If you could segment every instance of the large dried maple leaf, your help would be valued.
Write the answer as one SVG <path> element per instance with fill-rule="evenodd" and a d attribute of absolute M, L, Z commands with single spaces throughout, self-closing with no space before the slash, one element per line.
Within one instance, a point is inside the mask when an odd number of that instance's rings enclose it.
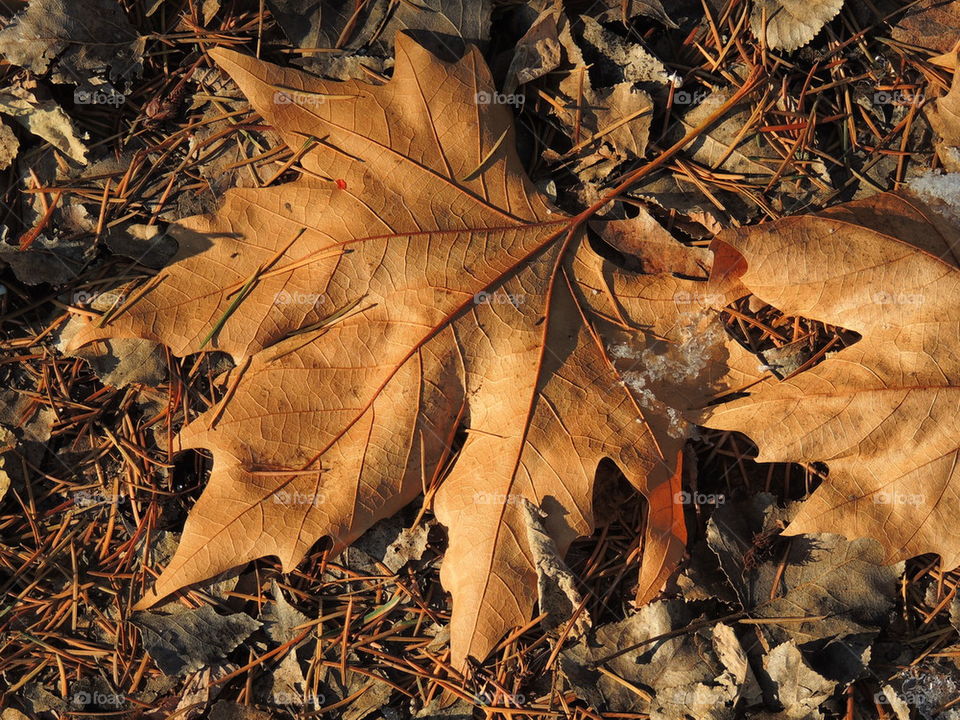
<path fill-rule="evenodd" d="M 720 246 L 733 247 L 743 258 L 733 264 L 718 259 L 715 271 L 738 277 L 749 291 L 788 314 L 809 317 L 856 331 L 863 338 L 808 370 L 780 382 L 764 381 L 749 396 L 708 409 L 703 422 L 714 428 L 743 431 L 759 444 L 759 461 L 823 461 L 829 465 L 829 477 L 803 505 L 786 534 L 829 532 L 855 537 L 872 537 L 883 543 L 888 563 L 929 552 L 940 554 L 946 567 L 960 566 L 960 544 L 956 530 L 960 514 L 960 372 L 958 361 L 960 280 L 960 238 L 957 228 L 914 196 L 882 195 L 840 206 L 817 215 L 793 217 L 755 227 L 726 231 L 717 237 L 718 258 L 733 257 Z"/>
<path fill-rule="evenodd" d="M 592 532 L 594 474 L 602 458 L 613 459 L 650 504 L 638 596 L 649 599 L 684 551 L 683 507 L 672 501 L 679 486 L 677 459 L 683 439 L 664 412 L 647 411 L 622 381 L 588 311 L 605 304 L 612 323 L 624 312 L 609 296 L 614 283 L 629 288 L 631 283 L 581 242 L 580 221 L 554 211 L 528 180 L 515 153 L 511 116 L 506 106 L 477 102 L 496 95 L 490 74 L 476 48 L 454 64 L 440 61 L 408 37 L 400 35 L 393 79 L 383 85 L 325 81 L 221 49 L 212 53 L 257 110 L 302 157 L 303 179 L 283 186 L 230 191 L 217 214 L 187 219 L 171 230 L 182 249 L 164 279 L 103 328 L 87 326 L 74 338 L 73 347 L 101 338 L 135 336 L 162 342 L 180 356 L 206 349 L 226 350 L 238 363 L 224 402 L 182 429 L 182 448 L 209 448 L 214 456 L 214 472 L 186 522 L 179 548 L 141 607 L 184 586 L 256 558 L 275 554 L 288 572 L 325 535 L 337 551 L 412 500 L 446 471 L 432 506 L 450 535 L 440 579 L 453 595 L 452 661 L 462 667 L 468 655 L 483 659 L 508 629 L 527 623 L 536 600 L 536 573 L 524 528 L 525 501 L 546 512 L 545 526 L 562 554 L 573 539 Z M 692 282 L 668 274 L 644 277 L 630 298 L 635 324 L 664 325 L 678 310 L 669 298 Z M 450 448 L 458 427 L 465 427 L 466 439 L 447 473 Z M 653 396 L 663 380 L 644 389 Z"/>

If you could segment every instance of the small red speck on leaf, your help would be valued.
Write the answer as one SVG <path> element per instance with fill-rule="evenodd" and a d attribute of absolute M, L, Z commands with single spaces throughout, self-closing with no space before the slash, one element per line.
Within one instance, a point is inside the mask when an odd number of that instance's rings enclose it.
<path fill-rule="evenodd" d="M 339 189 L 344 190 L 347 188 L 347 184 L 345 180 L 341 179 L 336 179 L 336 184 Z"/>

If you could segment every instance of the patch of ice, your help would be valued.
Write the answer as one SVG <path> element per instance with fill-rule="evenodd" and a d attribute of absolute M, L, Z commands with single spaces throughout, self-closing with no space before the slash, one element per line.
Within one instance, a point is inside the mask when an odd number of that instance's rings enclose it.
<path fill-rule="evenodd" d="M 960 173 L 943 173 L 939 171 L 930 171 L 909 181 L 908 186 L 920 199 L 930 204 L 936 210 L 940 212 L 949 220 L 956 223 L 960 223 Z"/>

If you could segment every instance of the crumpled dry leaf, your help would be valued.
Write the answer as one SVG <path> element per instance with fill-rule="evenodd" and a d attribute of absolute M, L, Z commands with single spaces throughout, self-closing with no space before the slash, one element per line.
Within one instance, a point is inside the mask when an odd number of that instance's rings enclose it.
<path fill-rule="evenodd" d="M 17 84 L 0 89 L 0 112 L 11 117 L 30 132 L 45 140 L 62 153 L 77 163 L 87 164 L 87 151 L 83 141 L 87 138 L 86 134 L 78 134 L 70 118 L 55 101 L 48 99 L 41 100 L 27 87 Z"/>
<path fill-rule="evenodd" d="M 19 143 L 13 131 L 7 123 L 0 122 L 0 171 L 8 168 L 13 162 L 19 151 Z"/>
<path fill-rule="evenodd" d="M 62 329 L 58 342 L 58 349 L 67 355 L 84 359 L 104 384 L 115 387 L 124 387 L 130 384 L 158 385 L 166 378 L 168 369 L 166 355 L 162 347 L 154 342 L 138 338 L 118 338 L 67 351 L 67 347 L 75 333 L 84 325 L 78 318 L 74 318 Z M 112 293 L 98 294 L 91 304 L 94 309 L 104 311 L 117 302 L 122 302 L 122 297 L 111 301 Z"/>
<path fill-rule="evenodd" d="M 812 368 L 781 382 L 764 382 L 746 397 L 704 411 L 704 425 L 747 433 L 760 447 L 759 461 L 826 462 L 830 477 L 807 499 L 786 531 L 789 535 L 836 531 L 850 538 L 873 537 L 882 544 L 886 563 L 929 552 L 940 554 L 945 568 L 960 566 L 960 548 L 955 531 L 960 492 L 957 438 L 960 434 L 953 398 L 958 384 L 954 348 L 957 342 L 956 304 L 960 247 L 956 216 L 951 223 L 914 196 L 881 194 L 869 199 L 841 205 L 815 215 L 792 217 L 754 227 L 725 231 L 714 241 L 741 254 L 735 270 L 714 267 L 718 275 L 733 274 L 756 296 L 791 316 L 809 317 L 858 332 L 863 338 Z M 956 176 L 932 178 L 956 195 Z"/>
<path fill-rule="evenodd" d="M 542 521 L 547 515 L 528 501 L 524 501 L 524 508 L 526 512 L 526 536 L 533 558 L 538 580 L 538 608 L 541 613 L 547 613 L 547 617 L 542 621 L 542 625 L 549 630 L 562 626 L 572 619 L 575 612 L 580 611 L 567 637 L 574 638 L 584 633 L 590 626 L 591 622 L 588 611 L 580 607 L 583 599 L 576 587 L 576 580 L 560 556 Z"/>
<path fill-rule="evenodd" d="M 764 669 L 775 687 L 775 698 L 783 708 L 779 716 L 785 720 L 813 720 L 823 717 L 818 708 L 833 694 L 836 683 L 823 677 L 808 666 L 796 644 L 792 640 L 776 646 L 766 654 L 763 661 Z"/>
<path fill-rule="evenodd" d="M 562 61 L 562 50 L 559 38 L 558 20 L 561 11 L 551 8 L 540 15 L 516 44 L 511 62 L 506 74 L 503 90 L 506 95 L 513 94 L 518 86 L 535 80 L 556 69 Z"/>
<path fill-rule="evenodd" d="M 169 675 L 181 675 L 189 673 L 220 659 L 237 647 L 262 624 L 242 612 L 221 617 L 208 604 L 195 609 L 183 610 L 167 615 L 150 612 L 138 612 L 130 621 L 141 630 L 145 648 L 163 673 Z"/>
<path fill-rule="evenodd" d="M 785 511 L 777 508 L 771 495 L 761 492 L 745 503 L 720 505 L 713 513 L 708 523 L 707 540 L 742 605 L 752 617 L 769 619 L 759 627 L 771 644 L 797 642 L 823 665 L 832 665 L 829 675 L 834 680 L 851 681 L 865 671 L 864 654 L 894 602 L 897 581 L 903 565 L 883 565 L 883 550 L 875 540 L 864 538 L 848 541 L 835 534 L 807 535 L 777 539 L 775 533 L 785 525 L 795 508 Z M 792 618 L 781 623 L 777 618 Z"/>
<path fill-rule="evenodd" d="M 631 82 L 620 82 L 609 88 L 594 88 L 583 54 L 571 32 L 569 22 L 563 21 L 559 36 L 567 62 L 573 67 L 559 83 L 559 89 L 566 101 L 562 109 L 554 111 L 576 148 L 587 144 L 591 138 L 601 138 L 602 143 L 613 148 L 617 163 L 629 157 L 639 157 L 645 154 L 653 105 L 649 95 L 642 91 L 635 91 Z"/>
<path fill-rule="evenodd" d="M 297 647 L 292 647 L 285 652 L 271 671 L 262 675 L 254 690 L 255 694 L 271 704 L 278 705 L 301 705 L 305 695 L 306 681 L 297 652 Z M 273 584 L 273 592 L 274 602 L 267 605 L 259 617 L 265 634 L 274 644 L 281 645 L 295 640 L 303 631 L 296 628 L 308 622 L 308 618 L 287 601 L 276 579 Z M 314 641 L 306 637 L 300 644 L 309 644 Z"/>
<path fill-rule="evenodd" d="M 792 51 L 810 42 L 830 20 L 838 14 L 843 4 L 843 0 L 755 0 L 750 18 L 751 28 L 754 34 L 765 41 L 769 48 Z"/>
<path fill-rule="evenodd" d="M 214 661 L 201 668 L 196 672 L 188 675 L 183 685 L 179 690 L 180 699 L 174 711 L 180 717 L 190 720 L 201 715 L 222 692 L 224 685 L 217 681 L 238 669 L 233 663 Z"/>
<path fill-rule="evenodd" d="M 589 206 L 600 197 L 600 190 L 615 167 L 627 160 L 643 156 L 646 152 L 653 106 L 650 96 L 644 91 L 635 89 L 632 81 L 614 79 L 611 87 L 595 87 L 587 62 L 565 16 L 558 15 L 559 31 L 558 36 L 568 68 L 556 88 L 562 105 L 551 105 L 551 111 L 557 116 L 572 145 L 571 149 L 561 157 L 550 151 L 544 155 L 551 163 L 574 156 L 575 161 L 571 169 L 581 181 L 581 187 L 576 190 L 582 205 Z M 591 18 L 581 18 L 587 28 L 596 27 L 600 33 L 607 33 Z"/>
<path fill-rule="evenodd" d="M 462 420 L 468 437 L 435 497 L 434 512 L 450 533 L 441 579 L 453 595 L 452 662 L 463 668 L 468 654 L 482 659 L 509 628 L 527 622 L 536 598 L 536 574 L 524 536 L 521 497 L 549 513 L 545 525 L 562 555 L 572 540 L 593 530 L 592 485 L 599 460 L 611 457 L 649 502 L 649 520 L 639 586 L 641 602 L 656 593 L 683 552 L 682 507 L 672 501 L 679 475 L 674 470 L 685 433 L 667 431 L 672 418 L 643 410 L 621 380 L 596 330 L 628 313 L 638 327 L 670 323 L 669 317 L 646 317 L 673 305 L 675 289 L 696 283 L 667 274 L 633 279 L 600 258 L 572 233 L 572 220 L 551 209 L 526 178 L 513 148 L 510 113 L 503 105 L 477 103 L 478 92 L 494 92 L 490 75 L 475 47 L 453 65 L 440 61 L 410 38 L 399 36 L 395 76 L 385 85 L 324 81 L 223 50 L 212 52 L 263 116 L 295 148 L 308 136 L 324 138 L 301 161 L 311 177 L 279 187 L 230 191 L 218 216 L 193 218 L 170 231 L 181 243 L 179 261 L 129 311 L 75 336 L 75 345 L 106 337 L 135 336 L 165 342 L 177 356 L 208 347 L 229 352 L 239 364 L 225 402 L 187 426 L 180 435 L 181 448 L 210 447 L 214 456 L 214 473 L 187 521 L 179 550 L 141 606 L 219 571 L 271 553 L 290 571 L 318 538 L 329 536 L 338 552 L 372 525 L 418 497 L 424 481 L 446 464 L 447 447 Z M 652 398 L 670 392 L 668 375 L 645 389 Z M 612 304 L 611 283 L 622 289 L 618 308 Z M 239 291 L 242 303 L 228 311 Z"/>
<path fill-rule="evenodd" d="M 297 626 L 308 623 L 308 618 L 287 601 L 278 583 L 274 580 L 273 587 L 274 602 L 266 606 L 260 617 L 260 621 L 267 636 L 278 645 L 291 641 L 298 635 Z"/>
<path fill-rule="evenodd" d="M 662 601 L 646 606 L 626 620 L 597 628 L 592 643 L 581 642 L 562 652 L 560 658 L 561 668 L 579 695 L 599 710 L 618 712 L 647 712 L 652 720 L 672 720 L 688 716 L 716 720 L 739 717 L 735 705 L 748 694 L 753 702 L 758 696 L 756 684 L 743 651 L 731 628 L 721 623 L 713 626 L 648 643 L 646 641 L 686 626 L 691 620 L 688 609 L 679 601 Z M 606 661 L 607 656 L 640 643 L 645 644 Z M 606 672 L 592 668 L 598 663 Z M 631 690 L 616 678 L 630 683 Z"/>
<path fill-rule="evenodd" d="M 605 28 L 590 16 L 580 16 L 583 27 L 579 37 L 582 50 L 586 60 L 591 66 L 591 72 L 608 76 L 614 81 L 608 84 L 623 82 L 634 83 L 655 83 L 663 85 L 673 85 L 679 82 L 679 77 L 671 73 L 662 62 L 639 43 L 627 40 Z"/>
<path fill-rule="evenodd" d="M 108 0 L 33 0 L 0 31 L 0 51 L 12 64 L 24 67 L 39 75 L 50 73 L 54 83 L 85 84 L 92 75 L 108 74 L 110 81 L 130 80 L 139 75 L 142 67 L 143 42 L 130 22 L 121 4 Z"/>
<path fill-rule="evenodd" d="M 211 706 L 208 716 L 210 720 L 272 720 L 275 716 L 269 712 L 247 705 L 225 700 L 219 700 Z"/>

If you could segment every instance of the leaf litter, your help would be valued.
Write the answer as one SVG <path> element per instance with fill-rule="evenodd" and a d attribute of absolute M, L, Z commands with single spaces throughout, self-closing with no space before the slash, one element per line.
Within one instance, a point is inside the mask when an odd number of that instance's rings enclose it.
<path fill-rule="evenodd" d="M 257 560 L 227 592 L 229 606 L 265 623 L 220 658 L 186 676 L 178 702 L 141 646 L 117 645 L 135 593 L 153 581 L 137 554 L 151 546 L 155 525 L 180 530 L 211 465 L 202 454 L 175 456 L 175 431 L 207 408 L 227 407 L 244 368 L 216 377 L 224 366 L 203 355 L 169 358 L 170 376 L 97 380 L 86 362 L 45 350 L 69 314 L 99 326 L 118 280 L 135 274 L 134 288 L 152 287 L 151 275 L 167 261 L 138 264 L 187 214 L 216 210 L 224 190 L 242 183 L 253 189 L 310 178 L 356 193 L 355 178 L 316 174 L 300 142 L 280 141 L 208 67 L 188 72 L 199 56 L 179 48 L 165 52 L 180 68 L 139 51 L 169 33 L 212 38 L 290 65 L 304 64 L 327 77 L 383 84 L 396 72 L 391 17 L 373 2 L 354 18 L 320 12 L 289 52 L 273 16 L 209 2 L 177 18 L 158 3 L 119 21 L 122 45 L 149 79 L 116 108 L 72 104 L 56 88 L 52 96 L 78 143 L 51 152 L 42 135 L 17 129 L 16 165 L 26 213 L 6 218 L 8 243 L 30 241 L 27 252 L 2 256 L 19 271 L 5 274 L 4 381 L 17 398 L 6 457 L 11 468 L 5 520 L 25 547 L 39 547 L 40 533 L 64 531 L 71 544 L 40 563 L 3 552 L 19 596 L 4 628 L 30 653 L 2 660 L 25 710 L 83 708 L 76 698 L 121 692 L 157 708 L 222 717 L 265 716 L 246 702 L 276 713 L 321 708 L 350 717 L 457 716 L 472 705 L 577 717 L 601 717 L 619 705 L 657 716 L 841 717 L 848 697 L 859 709 L 936 717 L 957 695 L 949 644 L 957 639 L 949 617 L 957 577 L 926 557 L 885 566 L 877 542 L 809 532 L 788 537 L 778 532 L 799 509 L 763 505 L 774 526 L 751 520 L 736 539 L 719 526 L 755 517 L 743 501 L 771 488 L 785 501 L 834 487 L 836 464 L 819 455 L 799 466 L 756 464 L 742 435 L 691 426 L 699 407 L 737 391 L 764 394 L 778 379 L 807 377 L 865 341 L 819 319 L 779 314 L 735 278 L 709 288 L 710 257 L 703 246 L 721 227 L 768 221 L 906 182 L 931 206 L 957 205 L 950 177 L 917 173 L 933 157 L 923 131 L 929 115 L 941 164 L 951 169 L 950 50 L 936 34 L 909 30 L 913 17 L 950 25 L 928 2 L 907 13 L 849 7 L 836 14 L 828 2 L 798 10 L 786 3 L 696 7 L 610 2 L 577 16 L 557 15 L 542 3 L 458 15 L 455 3 L 428 8 L 399 3 L 404 25 L 436 34 L 438 21 L 460 38 L 483 41 L 498 86 L 508 66 L 524 102 L 508 111 L 517 119 L 516 146 L 535 185 L 555 184 L 557 203 L 572 216 L 698 126 L 746 80 L 742 63 L 764 66 L 772 96 L 728 109 L 734 121 L 715 123 L 658 164 L 589 231 L 590 252 L 577 250 L 571 270 L 579 300 L 604 338 L 608 356 L 644 413 L 665 418 L 664 436 L 691 443 L 671 485 L 691 535 L 682 597 L 668 584 L 666 600 L 633 607 L 648 510 L 629 493 L 613 508 L 599 505 L 596 532 L 571 544 L 562 561 L 537 509 L 516 526 L 538 554 L 530 566 L 535 609 L 464 677 L 451 664 L 444 640 L 450 617 L 437 569 L 450 540 L 430 519 L 433 502 L 412 506 L 376 552 L 335 555 L 320 544 L 295 568 Z M 119 78 L 97 43 L 81 40 L 78 52 L 54 45 L 22 112 L 32 119 L 50 80 L 102 89 Z M 925 113 L 911 110 L 912 94 L 877 95 L 848 79 L 854 66 L 886 89 L 892 74 L 928 85 Z M 505 17 L 525 33 L 539 16 L 542 22 L 525 59 L 504 41 Z M 39 408 L 49 430 L 33 447 L 11 431 Z M 81 536 L 52 512 L 66 497 L 84 505 Z M 881 26 L 919 47 L 929 39 L 928 65 L 910 50 L 874 40 Z M 88 680 L 112 658 L 144 668 L 109 682 Z M 647 640 L 655 630 L 670 637 L 596 664 L 626 647 L 623 632 Z M 445 461 L 418 488 L 433 500 L 452 466 Z M 158 101 L 180 82 L 200 91 L 193 103 Z M 209 607 L 209 590 L 195 586 L 180 595 L 191 607 Z M 7 88 L 29 81 L 8 49 Z M 59 676 L 56 658 L 78 658 L 75 682 Z M 490 135 L 491 159 L 514 143 L 498 131 Z M 71 605 L 100 618 L 96 634 L 70 612 Z M 486 177 L 482 155 L 456 179 Z M 713 154 L 697 154 L 697 137 L 718 139 Z M 565 45 L 547 18 L 574 26 Z M 282 652 L 298 625 L 311 625 L 304 639 Z M 836 211 L 864 224 L 863 204 Z M 76 302 L 75 291 L 92 287 L 105 296 Z M 48 573 L 64 559 L 77 580 Z M 852 88 L 857 105 L 844 116 L 843 94 Z M 569 623 L 578 608 L 596 629 Z M 453 441 L 451 460 L 462 461 L 463 438 Z M 864 41 L 836 44 L 868 25 Z M 133 370 L 142 364 L 135 354 L 119 351 Z M 444 712 L 443 692 L 463 698 Z M 547 615 L 548 595 L 567 608 Z M 244 316 L 244 300 L 220 328 Z M 104 159 L 105 143 L 116 143 L 116 160 Z M 867 583 L 839 585 L 846 571 Z M 64 267 L 55 258 L 65 247 L 74 255 Z M 152 559 L 157 572 L 170 561 L 162 552 Z M 793 55 L 777 48 L 811 42 Z M 651 617 L 669 605 L 674 618 Z M 199 258 L 203 242 L 186 247 Z"/>

